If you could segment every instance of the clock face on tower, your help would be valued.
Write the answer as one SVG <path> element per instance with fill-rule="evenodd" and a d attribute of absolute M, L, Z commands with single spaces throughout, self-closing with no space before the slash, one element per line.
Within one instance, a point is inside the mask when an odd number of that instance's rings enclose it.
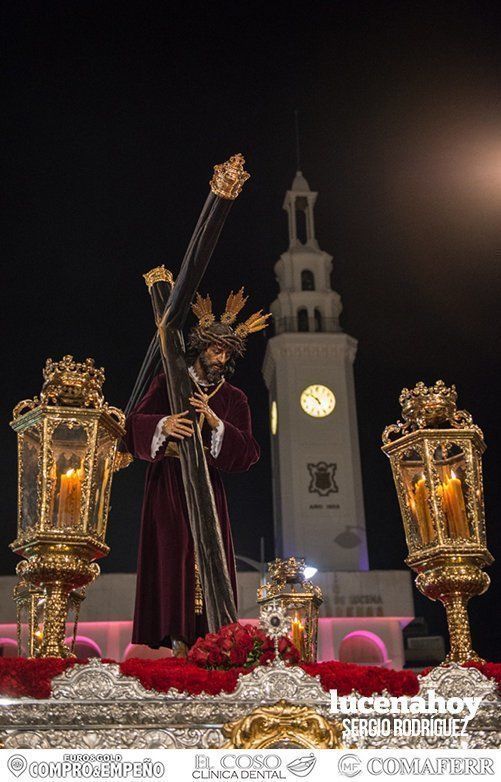
<path fill-rule="evenodd" d="M 330 415 L 334 409 L 336 402 L 334 394 L 327 386 L 318 384 L 309 386 L 301 393 L 300 400 L 301 406 L 304 412 L 313 417 L 321 418 Z"/>

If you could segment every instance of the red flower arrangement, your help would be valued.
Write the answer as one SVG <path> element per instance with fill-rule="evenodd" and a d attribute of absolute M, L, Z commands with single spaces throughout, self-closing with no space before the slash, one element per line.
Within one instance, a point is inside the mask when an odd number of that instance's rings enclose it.
<path fill-rule="evenodd" d="M 155 660 L 132 658 L 120 663 L 120 672 L 125 676 L 136 677 L 145 689 L 166 692 L 174 688 L 180 692 L 187 692 L 191 695 L 198 695 L 203 692 L 212 695 L 217 695 L 223 692 L 232 693 L 236 687 L 240 670 L 235 668 L 225 671 L 204 669 L 183 659 L 168 657 Z"/>
<path fill-rule="evenodd" d="M 14 697 L 49 698 L 52 690 L 51 683 L 53 678 L 59 675 L 65 670 L 77 663 L 86 663 L 88 660 L 82 660 L 55 658 L 32 659 L 24 658 L 0 658 L 0 694 L 5 697 Z"/>
<path fill-rule="evenodd" d="M 165 692 L 173 688 L 194 695 L 204 692 L 212 695 L 235 690 L 240 673 L 248 673 L 263 660 L 267 661 L 274 656 L 274 647 L 266 636 L 263 644 L 253 642 L 252 647 L 259 655 L 257 663 L 252 663 L 252 655 L 247 654 L 244 662 L 250 659 L 250 664 L 238 666 L 223 659 L 223 664 L 230 667 L 221 669 L 208 668 L 183 659 L 167 658 L 148 660 L 133 658 L 119 663 L 122 675 L 137 678 L 145 688 Z M 332 661 L 322 663 L 300 664 L 304 671 L 313 676 L 319 675 L 323 690 L 336 689 L 341 696 L 356 691 L 363 695 L 372 695 L 388 690 L 393 696 L 417 694 L 419 684 L 416 674 L 411 671 L 396 671 L 374 666 L 367 666 Z M 52 679 L 74 664 L 85 664 L 87 660 L 66 660 L 58 658 L 37 659 L 15 658 L 0 658 L 0 696 L 13 697 L 50 698 L 52 689 Z M 484 675 L 496 681 L 501 692 L 501 663 L 470 663 L 465 666 L 478 668 Z M 243 648 L 250 648 L 239 630 L 237 635 L 240 639 L 237 646 L 240 651 L 233 659 L 243 660 Z M 287 655 L 287 639 L 283 639 L 282 650 Z M 292 646 L 291 659 L 297 660 L 297 651 Z M 255 639 L 256 633 L 251 630 L 250 637 Z M 200 648 L 207 639 L 200 639 Z M 114 661 L 103 659 L 102 663 L 110 663 Z M 213 641 L 209 640 L 208 645 L 214 645 Z"/>
<path fill-rule="evenodd" d="M 354 690 L 363 695 L 369 696 L 388 690 L 391 696 L 416 695 L 419 689 L 418 676 L 411 670 L 392 670 L 377 666 L 365 666 L 352 663 L 345 663 L 333 661 L 319 663 L 300 664 L 305 672 L 312 676 L 319 675 L 322 687 L 326 690 L 336 689 L 339 695 L 348 695 Z"/>
<path fill-rule="evenodd" d="M 244 672 L 252 670 L 256 665 L 264 665 L 275 658 L 275 649 L 274 642 L 259 628 L 253 625 L 243 625 L 237 622 L 225 626 L 216 633 L 209 633 L 203 638 L 199 638 L 188 653 L 188 662 L 207 669 L 227 671 L 231 669 L 238 669 Z M 282 637 L 279 641 L 278 648 L 281 659 L 290 664 L 297 664 L 300 659 L 299 652 L 287 637 Z"/>

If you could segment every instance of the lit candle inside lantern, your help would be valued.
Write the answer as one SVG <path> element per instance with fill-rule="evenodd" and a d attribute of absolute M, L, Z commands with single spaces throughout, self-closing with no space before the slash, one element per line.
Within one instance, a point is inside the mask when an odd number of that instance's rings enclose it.
<path fill-rule="evenodd" d="M 456 537 L 469 538 L 470 536 L 466 509 L 462 487 L 462 481 L 458 478 L 453 470 L 451 470 L 451 478 L 446 477 L 445 481 L 442 486 L 441 494 L 445 513 L 447 518 L 450 537 Z"/>
<path fill-rule="evenodd" d="M 59 497 L 58 522 L 58 527 L 75 526 L 78 522 L 80 511 L 81 493 L 82 473 L 81 469 L 71 469 L 61 475 L 61 481 Z"/>
<path fill-rule="evenodd" d="M 434 535 L 433 525 L 427 499 L 428 493 L 424 476 L 422 476 L 417 482 L 414 488 L 414 505 L 420 533 L 423 543 L 427 544 L 433 539 Z"/>
<path fill-rule="evenodd" d="M 299 652 L 302 659 L 304 656 L 304 627 L 296 612 L 296 614 L 292 622 L 292 641 L 294 645 Z"/>
<path fill-rule="evenodd" d="M 42 643 L 43 639 L 43 632 L 40 628 L 34 632 L 34 636 L 33 641 L 34 651 L 38 650 L 40 647 Z"/>

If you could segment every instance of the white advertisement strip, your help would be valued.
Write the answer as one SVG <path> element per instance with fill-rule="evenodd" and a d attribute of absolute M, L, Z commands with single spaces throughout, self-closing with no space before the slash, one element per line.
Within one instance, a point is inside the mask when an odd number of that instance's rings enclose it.
<path fill-rule="evenodd" d="M 311 782 L 326 782 L 355 779 L 359 782 L 390 779 L 416 779 L 420 777 L 437 777 L 444 781 L 467 777 L 478 780 L 501 778 L 501 766 L 499 750 L 330 750 L 286 749 L 256 750 L 210 750 L 188 749 L 183 750 L 149 749 L 96 751 L 82 750 L 3 750 L 0 754 L 0 778 L 5 782 L 27 782 L 43 780 L 120 780 L 124 779 L 187 782 L 194 780 L 286 780 L 290 782 L 304 778 Z"/>

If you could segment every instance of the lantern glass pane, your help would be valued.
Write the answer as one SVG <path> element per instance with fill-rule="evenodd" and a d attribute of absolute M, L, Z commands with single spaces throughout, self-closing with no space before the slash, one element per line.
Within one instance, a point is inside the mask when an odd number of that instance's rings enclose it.
<path fill-rule="evenodd" d="M 97 445 L 95 455 L 95 465 L 93 473 L 93 484 L 91 492 L 91 497 L 88 527 L 88 532 L 93 535 L 100 537 L 104 536 L 107 514 L 107 508 L 109 500 L 109 493 L 112 476 L 112 458 L 114 441 L 108 431 L 103 427 L 99 427 Z"/>
<path fill-rule="evenodd" d="M 430 499 L 430 492 L 427 484 L 424 460 L 418 450 L 412 449 L 404 454 L 401 464 L 401 472 L 404 486 L 408 520 L 409 524 L 408 537 L 408 546 L 430 544 L 436 540 L 436 531 L 434 527 Z"/>
<path fill-rule="evenodd" d="M 21 451 L 22 469 L 21 492 L 21 528 L 23 532 L 36 527 L 39 519 L 39 494 L 41 443 L 40 429 L 36 426 L 23 433 Z"/>
<path fill-rule="evenodd" d="M 474 446 L 471 452 L 472 457 L 471 468 L 471 475 L 468 474 L 468 479 L 466 489 L 464 493 L 467 500 L 467 505 L 469 524 L 472 535 L 480 545 L 485 547 L 487 544 L 486 537 L 482 470 L 481 455 Z"/>
<path fill-rule="evenodd" d="M 74 530 L 79 528 L 81 523 L 81 514 L 82 488 L 85 476 L 85 460 L 88 444 L 87 432 L 83 425 L 77 421 L 69 420 L 60 423 L 54 430 L 52 440 L 52 454 L 53 460 L 51 472 L 52 484 L 52 495 L 50 499 L 50 527 L 57 529 L 67 529 Z"/>
<path fill-rule="evenodd" d="M 440 499 L 445 522 L 444 527 L 445 536 L 452 540 L 463 539 L 470 539 L 472 535 L 468 514 L 469 489 L 467 479 L 467 464 L 463 449 L 455 442 L 442 442 L 435 450 L 433 456 L 434 465 L 438 479 L 438 485 L 437 492 Z"/>
<path fill-rule="evenodd" d="M 27 657 L 29 654 L 29 645 L 28 641 L 29 637 L 29 625 L 28 627 L 29 615 L 28 604 L 26 600 L 19 598 L 17 601 L 17 619 L 20 632 L 18 636 L 19 651 L 18 652 L 20 656 Z"/>

